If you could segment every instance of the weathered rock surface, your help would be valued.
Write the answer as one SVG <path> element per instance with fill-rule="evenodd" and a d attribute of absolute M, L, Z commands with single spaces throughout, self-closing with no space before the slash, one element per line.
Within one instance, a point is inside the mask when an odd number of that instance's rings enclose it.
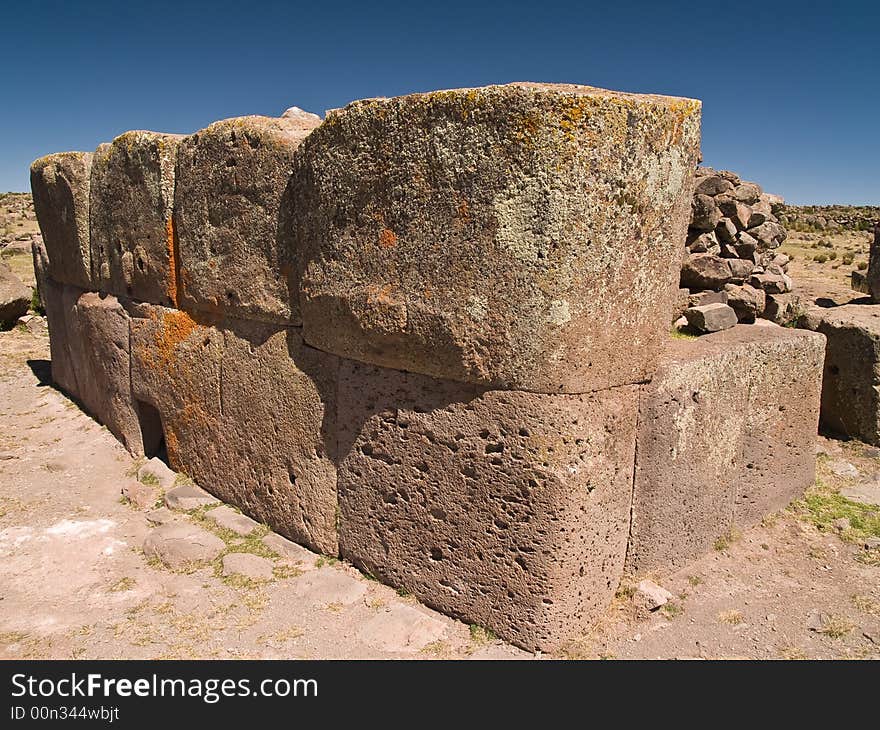
<path fill-rule="evenodd" d="M 174 486 L 177 479 L 177 475 L 174 471 L 170 469 L 166 463 L 157 457 L 152 457 L 138 469 L 138 479 L 143 482 L 153 482 L 163 489 L 168 490 Z"/>
<path fill-rule="evenodd" d="M 532 649 L 557 649 L 589 627 L 608 605 L 622 570 L 628 530 L 637 389 L 624 387 L 583 395 L 554 395 L 482 390 L 473 386 L 344 361 L 340 372 L 340 549 L 343 556 L 371 574 L 452 615 L 489 628 L 514 643 Z"/>
<path fill-rule="evenodd" d="M 25 286 L 5 263 L 0 260 L 0 329 L 12 327 L 20 317 L 26 314 L 31 303 L 32 291 L 29 287 Z"/>
<path fill-rule="evenodd" d="M 728 303 L 734 310 L 740 323 L 754 323 L 759 314 L 763 312 L 766 304 L 766 295 L 762 289 L 757 289 L 747 284 L 739 285 L 727 284 L 724 289 L 728 297 Z"/>
<path fill-rule="evenodd" d="M 867 291 L 875 303 L 880 302 L 880 221 L 873 226 L 873 240 L 870 247 L 869 258 L 869 264 L 866 276 Z M 855 272 L 853 272 L 853 280 L 855 284 Z"/>
<path fill-rule="evenodd" d="M 43 242 L 34 242 L 32 248 L 35 276 L 42 303 L 46 312 L 50 338 L 51 368 L 52 379 L 55 384 L 70 395 L 76 397 L 79 390 L 70 350 L 70 341 L 67 330 L 68 313 L 64 302 L 75 302 L 82 290 L 72 287 L 73 293 L 65 297 L 64 291 L 67 286 L 56 282 L 48 275 L 49 263 Z"/>
<path fill-rule="evenodd" d="M 49 260 L 48 274 L 57 282 L 70 284 L 85 289 L 91 289 L 92 283 L 89 237 L 90 177 L 92 154 L 81 152 L 66 152 L 40 158 L 31 165 L 30 176 L 34 205 Z"/>
<path fill-rule="evenodd" d="M 249 319 L 300 324 L 298 279 L 295 275 L 295 248 L 287 236 L 291 227 L 281 225 L 280 216 L 297 216 L 295 207 L 281 208 L 292 169 L 292 158 L 299 145 L 320 120 L 299 117 L 278 119 L 258 116 L 242 117 L 220 121 L 184 139 L 179 146 L 175 192 L 175 218 L 184 306 Z"/>
<path fill-rule="evenodd" d="M 633 601 L 636 605 L 649 611 L 653 611 L 665 605 L 674 598 L 673 594 L 666 589 L 651 580 L 645 579 L 638 583 L 633 597 Z"/>
<path fill-rule="evenodd" d="M 207 511 L 204 516 L 219 527 L 229 530 L 241 536 L 246 536 L 250 534 L 259 527 L 259 524 L 250 518 L 225 505 Z"/>
<path fill-rule="evenodd" d="M 215 495 L 287 537 L 332 556 L 338 552 L 336 535 L 335 382 L 339 359 L 304 346 L 299 329 L 228 319 L 216 323 L 195 320 L 185 312 L 146 306 L 143 317 L 132 320 L 133 383 L 136 397 L 149 403 L 161 413 L 170 463 Z"/>
<path fill-rule="evenodd" d="M 880 308 L 873 305 L 851 304 L 832 308 L 813 308 L 799 319 L 799 326 L 824 334 L 827 338 L 822 390 L 821 423 L 824 429 L 836 435 L 848 438 L 856 438 L 871 444 L 880 445 Z"/>
<path fill-rule="evenodd" d="M 273 579 L 273 566 L 270 560 L 251 553 L 229 553 L 222 558 L 222 575 L 226 577 L 238 576 L 253 581 L 268 581 Z"/>
<path fill-rule="evenodd" d="M 165 494 L 164 501 L 168 509 L 175 510 L 186 511 L 196 509 L 207 506 L 218 504 L 218 500 L 207 492 L 199 487 L 191 484 L 183 484 L 170 490 Z"/>
<path fill-rule="evenodd" d="M 143 545 L 144 554 L 149 558 L 156 558 L 169 567 L 175 569 L 187 569 L 214 560 L 225 548 L 223 541 L 205 530 L 187 523 L 170 523 L 155 528 L 147 537 Z"/>
<path fill-rule="evenodd" d="M 720 289 L 733 278 L 730 263 L 731 259 L 726 259 L 719 256 L 708 254 L 695 254 L 690 256 L 681 264 L 680 281 L 682 287 L 698 290 L 705 289 Z"/>
<path fill-rule="evenodd" d="M 745 527 L 758 522 L 762 516 L 785 506 L 814 481 L 816 435 L 824 339 L 801 330 L 741 326 L 693 340 L 670 340 L 667 352 L 653 381 L 642 388 L 631 531 L 626 568 L 637 574 L 681 565 L 711 550 L 715 541 L 734 526 Z"/>
<path fill-rule="evenodd" d="M 92 292 L 79 293 L 78 289 L 66 287 L 64 292 L 67 346 L 76 376 L 76 395 L 90 415 L 106 426 L 131 454 L 138 456 L 144 453 L 141 426 L 131 387 L 129 345 L 129 316 L 116 297 Z M 56 336 L 50 329 L 50 337 Z"/>
<path fill-rule="evenodd" d="M 675 293 L 679 250 L 690 212 L 691 181 L 699 142 L 699 103 L 691 100 L 623 94 L 575 85 L 514 84 L 360 101 L 332 113 L 298 150 L 293 199 L 296 250 L 302 252 L 302 308 L 305 340 L 319 349 L 371 363 L 462 381 L 545 392 L 580 392 L 643 380 L 652 371 Z"/>
<path fill-rule="evenodd" d="M 397 603 L 390 606 L 368 620 L 358 630 L 358 637 L 362 640 L 390 651 L 420 650 L 429 644 L 440 640 L 446 636 L 448 627 L 443 621 L 423 610 L 403 603 Z"/>
<path fill-rule="evenodd" d="M 143 131 L 131 131 L 98 148 L 94 154 L 91 171 L 90 212 L 90 241 L 93 284 L 103 291 L 119 296 L 157 304 L 176 305 L 178 300 L 176 271 L 177 265 L 174 225 L 172 215 L 174 200 L 174 167 L 180 136 Z"/>
<path fill-rule="evenodd" d="M 726 304 L 721 302 L 712 303 L 688 308 L 684 314 L 688 323 L 693 329 L 704 333 L 717 332 L 734 326 L 737 322 L 737 316 L 734 310 Z"/>

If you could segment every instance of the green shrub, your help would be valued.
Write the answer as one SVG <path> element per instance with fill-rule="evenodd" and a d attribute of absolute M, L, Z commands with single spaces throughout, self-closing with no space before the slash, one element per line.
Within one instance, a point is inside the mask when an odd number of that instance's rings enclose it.
<path fill-rule="evenodd" d="M 850 252 L 846 252 L 842 257 L 842 263 L 845 265 L 851 265 L 854 260 L 854 253 Z"/>
<path fill-rule="evenodd" d="M 820 263 L 824 263 L 828 261 L 828 257 L 826 254 L 822 253 L 823 254 L 816 254 L 813 258 L 814 261 Z"/>
<path fill-rule="evenodd" d="M 868 267 L 868 263 L 864 261 L 860 261 L 857 265 L 857 269 L 860 271 L 865 271 Z"/>
<path fill-rule="evenodd" d="M 832 250 L 828 253 L 828 259 L 833 260 L 837 258 L 837 252 L 838 251 Z"/>

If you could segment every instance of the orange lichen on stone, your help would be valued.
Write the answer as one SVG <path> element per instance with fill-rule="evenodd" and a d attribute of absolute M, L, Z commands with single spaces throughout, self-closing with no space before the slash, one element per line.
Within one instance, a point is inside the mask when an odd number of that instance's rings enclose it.
<path fill-rule="evenodd" d="M 168 254 L 169 268 L 169 273 L 167 287 L 167 294 L 169 299 L 174 306 L 178 306 L 178 289 L 177 282 L 179 261 L 178 263 L 176 234 L 174 226 L 173 218 L 169 217 L 166 223 L 166 245 Z"/>
<path fill-rule="evenodd" d="M 138 353 L 148 368 L 167 371 L 173 366 L 176 360 L 176 348 L 189 337 L 192 332 L 201 326 L 186 312 L 175 310 L 168 310 L 159 315 L 151 313 L 150 318 L 157 322 L 154 339 L 150 347 L 142 347 Z"/>
<path fill-rule="evenodd" d="M 396 246 L 397 242 L 397 235 L 391 230 L 387 228 L 383 228 L 379 235 L 379 245 L 383 248 L 387 249 Z"/>

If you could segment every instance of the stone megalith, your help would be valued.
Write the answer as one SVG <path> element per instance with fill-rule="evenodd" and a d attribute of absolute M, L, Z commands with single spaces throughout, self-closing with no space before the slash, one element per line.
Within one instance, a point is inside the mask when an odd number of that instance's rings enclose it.
<path fill-rule="evenodd" d="M 638 394 L 637 386 L 624 386 L 587 394 L 548 394 L 500 391 L 342 360 L 339 379 L 339 538 L 341 555 L 376 577 L 455 617 L 490 628 L 502 637 L 530 650 L 557 651 L 581 636 L 606 609 L 616 589 L 624 563 L 629 523 Z"/>
<path fill-rule="evenodd" d="M 34 206 L 48 257 L 48 273 L 56 282 L 88 289 L 92 287 L 90 246 L 89 241 L 90 177 L 92 154 L 83 152 L 67 152 L 45 156 L 35 161 L 29 169 Z"/>
<path fill-rule="evenodd" d="M 157 304 L 176 306 L 178 298 L 176 276 L 176 247 L 172 213 L 174 198 L 174 170 L 177 147 L 182 136 L 143 131 L 129 131 L 97 149 L 92 163 L 90 220 L 92 273 L 94 285 L 103 292 Z"/>
<path fill-rule="evenodd" d="M 288 228 L 279 226 L 281 203 L 291 174 L 293 154 L 308 134 L 321 120 L 315 115 L 281 118 L 250 116 L 219 121 L 183 140 L 179 148 L 175 192 L 175 223 L 179 246 L 183 304 L 188 308 L 266 321 L 301 324 L 298 295 L 290 254 L 294 250 L 283 234 Z M 292 293 L 288 288 L 292 280 L 295 284 Z"/>
<path fill-rule="evenodd" d="M 293 256 L 298 259 L 305 340 L 316 348 L 373 364 L 494 387 L 547 392 L 583 392 L 647 379 L 658 356 L 678 285 L 679 251 L 690 216 L 693 171 L 699 152 L 700 103 L 693 100 L 613 92 L 585 86 L 519 83 L 355 102 L 330 114 L 298 150 L 290 203 Z"/>
<path fill-rule="evenodd" d="M 867 275 L 867 284 L 870 296 L 874 303 L 880 303 L 880 221 L 876 221 L 873 227 L 873 240 L 870 247 L 869 264 Z"/>

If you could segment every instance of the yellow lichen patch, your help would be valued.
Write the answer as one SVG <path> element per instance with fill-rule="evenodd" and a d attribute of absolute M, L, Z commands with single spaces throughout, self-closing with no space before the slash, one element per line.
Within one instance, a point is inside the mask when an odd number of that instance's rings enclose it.
<path fill-rule="evenodd" d="M 147 367 L 154 370 L 168 371 L 175 364 L 176 358 L 176 350 L 179 344 L 186 340 L 194 330 L 201 326 L 186 312 L 173 310 L 163 312 L 161 316 L 151 313 L 150 317 L 155 320 L 157 325 L 152 346 L 140 348 L 139 355 Z"/>

